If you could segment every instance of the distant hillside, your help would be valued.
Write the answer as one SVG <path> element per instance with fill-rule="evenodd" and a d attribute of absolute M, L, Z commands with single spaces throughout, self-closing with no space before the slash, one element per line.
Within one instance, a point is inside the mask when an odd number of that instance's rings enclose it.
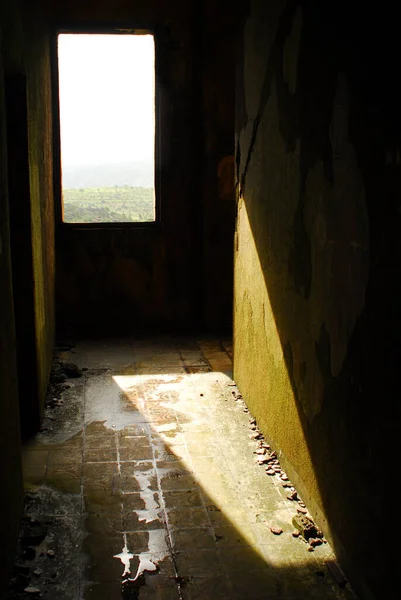
<path fill-rule="evenodd" d="M 150 222 L 155 220 L 155 202 L 154 189 L 141 187 L 115 187 L 63 189 L 63 205 L 64 209 L 63 220 L 67 223 L 95 223 Z"/>
<path fill-rule="evenodd" d="M 104 165 L 90 165 L 67 167 L 63 168 L 63 189 L 82 188 L 98 188 L 128 185 L 132 187 L 142 187 L 149 188 L 154 186 L 154 182 L 153 165 L 152 161 L 138 161 L 131 163 L 114 164 Z"/>

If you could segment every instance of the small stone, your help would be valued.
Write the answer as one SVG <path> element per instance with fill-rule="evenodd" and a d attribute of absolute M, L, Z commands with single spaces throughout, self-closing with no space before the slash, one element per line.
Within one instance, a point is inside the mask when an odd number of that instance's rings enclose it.
<path fill-rule="evenodd" d="M 298 507 L 297 510 L 298 513 L 305 515 L 307 514 L 307 510 L 306 509 L 302 507 Z"/>
<path fill-rule="evenodd" d="M 281 479 L 284 481 L 288 481 L 289 478 L 284 474 L 285 475 L 281 475 Z"/>
<path fill-rule="evenodd" d="M 309 538 L 309 543 L 314 547 L 322 544 L 322 540 L 319 538 L 311 538 L 310 540 Z"/>
<path fill-rule="evenodd" d="M 37 569 L 33 571 L 33 575 L 36 577 L 40 577 L 42 574 L 44 572 L 39 569 Z"/>
<path fill-rule="evenodd" d="M 288 496 L 287 494 L 287 499 L 291 500 L 292 501 L 296 501 L 298 497 L 297 496 L 297 492 L 295 491 L 291 491 L 291 492 Z"/>
<path fill-rule="evenodd" d="M 266 450 L 263 448 L 259 448 L 254 452 L 259 455 L 264 455 L 266 454 Z"/>
<path fill-rule="evenodd" d="M 292 485 L 288 482 L 283 482 L 282 485 L 283 488 L 290 488 L 291 486 Z"/>
<path fill-rule="evenodd" d="M 274 470 L 269 468 L 270 469 L 266 469 L 266 474 L 270 475 L 268 476 L 273 476 L 275 475 L 275 471 Z"/>
<path fill-rule="evenodd" d="M 292 530 L 292 535 L 294 538 L 298 538 L 300 536 L 300 532 L 298 530 L 294 530 L 293 532 Z"/>
<path fill-rule="evenodd" d="M 300 501 L 299 504 L 299 506 L 305 508 L 306 506 L 304 502 Z"/>
<path fill-rule="evenodd" d="M 275 472 L 277 473 L 281 473 L 282 471 L 282 469 L 278 466 L 274 466 L 272 467 Z"/>
<path fill-rule="evenodd" d="M 314 547 L 310 545 L 308 547 L 308 551 L 311 552 L 315 551 L 314 550 Z"/>
<path fill-rule="evenodd" d="M 203 397 L 205 395 L 202 393 L 200 393 L 200 396 Z"/>
<path fill-rule="evenodd" d="M 283 532 L 283 530 L 279 527 L 270 527 L 271 532 L 275 535 L 281 535 Z"/>
<path fill-rule="evenodd" d="M 259 465 L 263 465 L 267 463 L 267 459 L 266 458 L 262 456 L 258 456 L 256 460 Z"/>
<path fill-rule="evenodd" d="M 314 523 L 309 517 L 302 514 L 298 514 L 293 517 L 292 522 L 294 526 L 300 533 L 304 537 L 305 541 L 316 537 L 317 531 L 316 525 Z"/>
<path fill-rule="evenodd" d="M 29 586 L 24 589 L 24 592 L 35 595 L 37 595 L 41 593 L 40 589 L 36 588 L 32 586 Z"/>
<path fill-rule="evenodd" d="M 55 557 L 55 553 L 54 550 L 49 549 L 48 551 L 47 549 L 47 556 L 51 558 L 54 558 Z"/>

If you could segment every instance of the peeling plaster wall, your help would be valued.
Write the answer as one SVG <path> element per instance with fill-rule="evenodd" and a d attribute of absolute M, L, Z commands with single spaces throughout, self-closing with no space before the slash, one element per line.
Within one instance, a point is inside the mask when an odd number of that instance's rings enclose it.
<path fill-rule="evenodd" d="M 400 146 L 399 92 L 394 89 L 395 39 L 388 31 L 373 50 L 370 35 L 378 15 L 353 13 L 344 3 L 286 2 L 267 3 L 250 1 L 238 55 L 236 138 L 237 219 L 235 237 L 234 376 L 260 427 L 280 453 L 284 467 L 338 552 L 340 559 L 364 598 L 384 598 L 394 584 L 391 580 L 393 558 L 371 544 L 372 523 L 386 520 L 385 491 L 371 475 L 381 470 L 382 451 L 391 465 L 396 454 L 394 443 L 399 433 L 399 370 L 396 357 L 399 352 L 400 249 L 399 218 L 400 166 L 396 149 Z"/>

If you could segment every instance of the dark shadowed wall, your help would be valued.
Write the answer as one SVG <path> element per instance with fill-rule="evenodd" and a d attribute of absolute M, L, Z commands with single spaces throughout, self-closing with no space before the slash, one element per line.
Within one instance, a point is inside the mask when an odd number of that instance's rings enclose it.
<path fill-rule="evenodd" d="M 46 52 L 46 36 L 38 26 L 40 22 L 38 5 L 33 14 L 23 13 L 18 2 L 1 4 L 0 17 L 0 290 L 0 443 L 3 460 L 4 479 L 0 496 L 1 523 L 0 576 L 0 596 L 2 596 L 7 582 L 15 550 L 22 506 L 21 431 L 25 437 L 36 431 L 40 423 L 53 353 L 54 335 L 54 233 L 51 155 L 52 150 L 51 137 L 49 70 L 50 66 Z"/>
<path fill-rule="evenodd" d="M 24 15 L 25 32 L 28 132 L 29 176 L 31 203 L 31 222 L 33 257 L 35 321 L 38 388 L 40 412 L 42 411 L 53 355 L 55 328 L 55 308 L 54 304 L 55 286 L 55 262 L 53 181 L 52 104 L 50 73 L 50 44 L 47 30 L 43 25 L 38 6 L 31 8 L 30 4 Z"/>
<path fill-rule="evenodd" d="M 7 128 L 8 184 L 10 204 L 10 232 L 15 315 L 17 356 L 21 423 L 24 437 L 36 430 L 40 423 L 53 353 L 54 337 L 54 290 L 55 274 L 54 251 L 54 220 L 52 174 L 52 133 L 49 47 L 48 36 L 44 27 L 39 4 L 22 11 L 18 3 L 13 3 L 4 12 L 7 23 L 5 30 L 5 95 Z"/>
<path fill-rule="evenodd" d="M 22 507 L 22 481 L 20 447 L 20 434 L 18 402 L 17 367 L 12 282 L 7 171 L 6 116 L 3 61 L 4 43 L 4 27 L 6 20 L 1 11 L 0 32 L 0 450 L 3 457 L 3 471 L 4 477 L 0 497 L 0 534 L 2 542 L 0 546 L 0 597 L 3 596 L 14 556 L 19 528 L 19 523 Z"/>

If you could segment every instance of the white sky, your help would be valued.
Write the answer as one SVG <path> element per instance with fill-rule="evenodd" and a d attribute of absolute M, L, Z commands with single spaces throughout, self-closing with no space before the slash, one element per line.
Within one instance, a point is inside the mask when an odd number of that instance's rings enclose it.
<path fill-rule="evenodd" d="M 153 160 L 154 154 L 154 40 L 152 35 L 136 35 L 60 34 L 58 40 L 61 140 L 62 164 L 66 166 L 101 164 L 127 162 L 144 158 Z"/>

